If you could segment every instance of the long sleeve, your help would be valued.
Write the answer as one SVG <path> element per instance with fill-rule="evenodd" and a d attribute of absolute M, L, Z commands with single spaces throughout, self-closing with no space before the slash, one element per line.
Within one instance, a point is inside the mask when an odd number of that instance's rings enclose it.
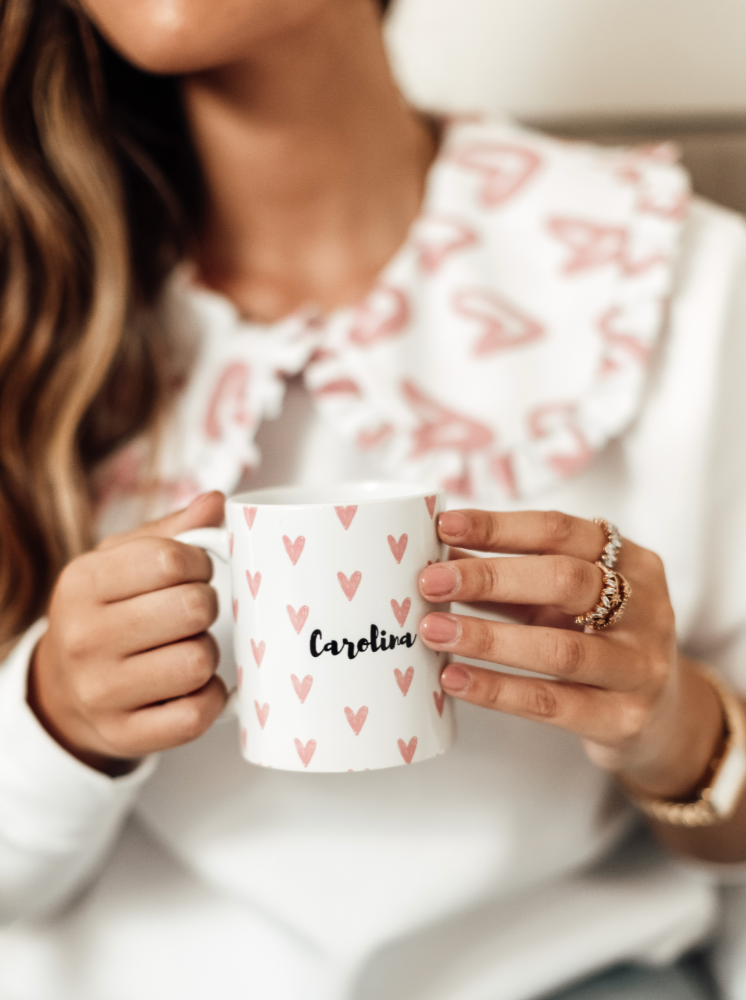
<path fill-rule="evenodd" d="M 43 913 L 58 907 L 78 891 L 103 860 L 139 790 L 154 769 L 155 758 L 148 759 L 132 774 L 114 780 L 82 764 L 58 745 L 41 726 L 26 702 L 26 685 L 29 659 L 47 624 L 41 619 L 23 637 L 0 668 L 0 924 Z"/>
<path fill-rule="evenodd" d="M 693 368 L 698 381 L 687 383 L 680 377 L 680 391 L 688 394 L 694 414 L 704 395 L 699 383 L 709 386 L 709 420 L 700 419 L 705 457 L 701 482 L 682 494 L 682 502 L 691 508 L 702 495 L 702 578 L 698 588 L 701 597 L 691 621 L 685 652 L 714 666 L 742 695 L 746 694 L 746 597 L 742 581 L 746 544 L 746 449 L 743 436 L 746 429 L 746 228 L 741 218 L 700 201 L 696 205 L 697 272 L 706 278 L 701 290 L 690 281 L 697 294 L 675 304 L 672 312 L 705 338 L 717 322 L 719 333 L 716 349 L 711 350 L 713 369 L 706 382 L 694 339 L 686 344 L 698 367 L 684 354 L 683 361 Z M 729 1000 L 746 1000 L 746 863 L 727 865 L 688 860 L 686 869 L 721 886 L 722 907 L 712 950 L 713 965 L 722 995 Z M 695 447 L 694 436 L 661 420 L 661 427 L 670 434 L 670 447 L 678 439 L 686 449 Z M 709 293 L 716 287 L 721 280 L 728 291 L 717 298 Z M 678 544 L 685 548 L 693 542 L 682 533 Z M 676 414 L 687 412 L 682 406 Z M 715 307 L 721 302 L 720 315 Z"/>

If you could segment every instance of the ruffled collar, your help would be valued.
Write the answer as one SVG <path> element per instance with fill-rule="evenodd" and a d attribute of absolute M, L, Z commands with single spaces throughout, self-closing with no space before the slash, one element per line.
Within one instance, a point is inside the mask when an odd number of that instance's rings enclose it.
<path fill-rule="evenodd" d="M 375 458 L 376 468 L 395 478 L 439 482 L 451 492 L 494 504 L 507 497 L 528 499 L 584 468 L 609 440 L 625 432 L 641 406 L 649 359 L 661 334 L 689 192 L 688 180 L 666 149 L 611 150 L 560 141 L 503 123 L 470 122 L 449 124 L 429 176 L 422 211 L 404 243 L 363 302 L 323 317 L 304 310 L 272 326 L 246 322 L 227 299 L 195 285 L 185 268 L 176 273 L 164 296 L 163 317 L 193 357 L 189 378 L 177 404 L 162 453 L 162 483 L 175 503 L 204 488 L 235 489 L 245 472 L 261 460 L 253 440 L 262 421 L 279 415 L 287 376 L 300 374 L 322 415 L 344 436 Z"/>

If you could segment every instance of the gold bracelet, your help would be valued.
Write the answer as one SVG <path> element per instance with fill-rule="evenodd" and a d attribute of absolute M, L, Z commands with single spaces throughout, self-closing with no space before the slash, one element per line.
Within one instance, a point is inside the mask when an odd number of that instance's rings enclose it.
<path fill-rule="evenodd" d="M 712 826 L 726 821 L 733 813 L 740 799 L 746 780 L 746 724 L 742 705 L 737 695 L 730 690 L 711 668 L 700 668 L 701 673 L 713 687 L 721 705 L 725 726 L 724 740 L 720 742 L 708 769 L 709 781 L 698 792 L 696 798 L 685 801 L 677 801 L 630 796 L 633 802 L 642 812 L 661 823 L 691 828 Z"/>

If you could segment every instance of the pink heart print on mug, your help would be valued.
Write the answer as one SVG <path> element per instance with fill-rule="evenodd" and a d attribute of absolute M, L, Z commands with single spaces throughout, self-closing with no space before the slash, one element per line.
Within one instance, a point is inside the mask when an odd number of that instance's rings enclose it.
<path fill-rule="evenodd" d="M 231 563 L 235 661 L 243 665 L 237 698 L 243 756 L 254 764 L 304 772 L 347 772 L 411 765 L 445 752 L 455 741 L 455 722 L 451 700 L 445 696 L 438 681 L 446 656 L 426 648 L 418 634 L 419 621 L 434 608 L 419 595 L 418 580 L 421 569 L 445 556 L 436 531 L 437 515 L 443 508 L 443 492 L 434 487 L 389 483 L 358 483 L 333 486 L 268 489 L 231 497 L 226 506 L 227 529 L 200 529 L 180 537 Z"/>

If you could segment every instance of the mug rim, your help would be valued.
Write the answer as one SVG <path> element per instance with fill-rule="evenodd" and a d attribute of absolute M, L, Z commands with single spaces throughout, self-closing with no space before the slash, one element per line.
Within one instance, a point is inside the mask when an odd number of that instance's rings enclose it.
<path fill-rule="evenodd" d="M 279 509 L 317 508 L 350 505 L 369 505 L 445 494 L 444 488 L 435 484 L 397 482 L 393 480 L 359 480 L 332 484 L 304 485 L 287 485 L 246 491 L 229 496 L 227 503 L 242 506 L 249 506 Z M 333 491 L 340 494 L 333 499 L 309 500 L 300 498 L 319 493 L 329 493 Z M 268 499 L 274 496 L 280 499 Z"/>

